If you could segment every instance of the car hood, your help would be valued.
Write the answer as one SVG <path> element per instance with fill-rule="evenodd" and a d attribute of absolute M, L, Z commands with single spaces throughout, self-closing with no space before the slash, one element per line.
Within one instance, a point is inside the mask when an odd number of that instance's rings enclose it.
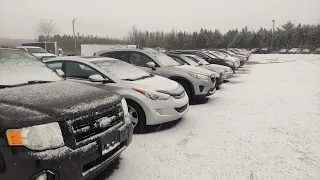
<path fill-rule="evenodd" d="M 123 80 L 122 82 L 134 88 L 143 88 L 153 90 L 171 90 L 179 88 L 180 85 L 176 82 L 166 78 L 159 76 L 155 75 L 155 76 L 148 78 L 135 81 L 125 81 Z"/>
<path fill-rule="evenodd" d="M 212 71 L 199 67 L 192 66 L 188 65 L 183 65 L 179 66 L 173 66 L 178 69 L 182 69 L 188 72 L 193 73 L 197 73 L 202 75 L 211 76 L 214 74 Z"/>
<path fill-rule="evenodd" d="M 199 67 L 204 68 L 208 70 L 213 71 L 220 74 L 220 73 L 224 73 L 225 71 L 225 69 L 218 67 L 217 67 L 213 65 L 203 65 Z"/>
<path fill-rule="evenodd" d="M 63 121 L 88 114 L 90 112 L 106 108 L 114 103 L 118 103 L 121 99 L 119 95 L 111 92 L 74 82 L 70 81 L 59 81 L 50 83 L 42 84 L 28 85 L 24 86 L 0 89 L 0 125 L 3 120 L 3 125 L 9 128 L 17 128 L 59 121 Z"/>
<path fill-rule="evenodd" d="M 32 53 L 33 55 L 39 58 L 44 57 L 56 57 L 56 55 L 51 53 Z"/>

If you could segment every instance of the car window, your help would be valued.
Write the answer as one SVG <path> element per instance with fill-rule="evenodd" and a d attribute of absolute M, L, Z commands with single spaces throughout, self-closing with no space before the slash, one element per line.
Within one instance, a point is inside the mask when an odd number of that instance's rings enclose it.
<path fill-rule="evenodd" d="M 113 54 L 112 56 L 112 52 L 105 52 L 107 53 L 103 53 L 98 56 L 103 57 L 111 57 L 112 59 Z"/>
<path fill-rule="evenodd" d="M 66 63 L 66 77 L 69 78 L 85 79 L 89 79 L 89 76 L 97 74 L 101 74 L 99 72 L 92 68 L 84 64 L 83 64 L 76 62 L 71 62 L 71 61 Z"/>
<path fill-rule="evenodd" d="M 113 52 L 112 54 L 112 58 L 118 59 L 129 63 L 130 52 L 127 52 L 120 51 L 116 52 Z"/>
<path fill-rule="evenodd" d="M 178 57 L 174 56 L 168 56 L 170 57 L 175 60 L 175 61 L 181 65 L 189 65 L 187 63 L 182 60 Z"/>
<path fill-rule="evenodd" d="M 47 66 L 51 68 L 49 69 L 58 70 L 56 69 L 61 69 L 62 71 L 62 62 L 51 62 L 47 63 Z"/>
<path fill-rule="evenodd" d="M 186 56 L 186 57 L 199 64 L 200 62 L 198 60 L 191 56 Z"/>
<path fill-rule="evenodd" d="M 147 64 L 149 62 L 155 62 L 152 59 L 145 55 L 140 53 L 134 52 L 133 52 L 130 57 L 131 64 L 136 65 L 134 66 L 148 67 Z"/>

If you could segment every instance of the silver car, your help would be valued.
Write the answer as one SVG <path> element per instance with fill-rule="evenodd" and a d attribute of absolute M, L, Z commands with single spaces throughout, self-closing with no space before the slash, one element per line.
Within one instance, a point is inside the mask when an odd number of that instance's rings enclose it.
<path fill-rule="evenodd" d="M 139 68 L 150 73 L 166 77 L 179 83 L 183 86 L 187 93 L 189 97 L 190 101 L 194 100 L 198 97 L 203 97 L 213 95 L 216 91 L 215 85 L 216 83 L 216 78 L 213 72 L 205 69 L 192 66 L 188 65 L 181 65 L 168 56 L 160 52 L 156 51 L 149 50 L 131 49 L 120 49 L 116 50 L 109 50 L 99 51 L 95 53 L 95 56 L 105 57 L 109 57 L 122 60 L 129 63 L 139 67 Z"/>

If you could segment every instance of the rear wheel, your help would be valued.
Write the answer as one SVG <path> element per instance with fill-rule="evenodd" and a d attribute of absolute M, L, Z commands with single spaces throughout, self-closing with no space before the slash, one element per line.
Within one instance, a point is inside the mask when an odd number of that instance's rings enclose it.
<path fill-rule="evenodd" d="M 128 113 L 134 127 L 134 132 L 136 133 L 140 133 L 144 132 L 146 124 L 146 117 L 144 112 L 141 106 L 135 102 L 131 100 L 126 100 L 128 105 Z"/>

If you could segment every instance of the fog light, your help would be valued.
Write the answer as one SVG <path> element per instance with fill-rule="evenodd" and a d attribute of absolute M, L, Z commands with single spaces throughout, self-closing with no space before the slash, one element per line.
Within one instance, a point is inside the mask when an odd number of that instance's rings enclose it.
<path fill-rule="evenodd" d="M 201 85 L 199 86 L 200 92 L 203 92 L 204 88 L 205 87 Z"/>
<path fill-rule="evenodd" d="M 47 175 L 48 174 L 44 173 L 40 175 L 39 175 L 36 180 L 47 180 Z"/>
<path fill-rule="evenodd" d="M 163 115 L 164 112 L 160 109 L 156 109 L 155 111 L 160 115 Z"/>
<path fill-rule="evenodd" d="M 38 173 L 34 175 L 31 179 L 32 180 L 55 180 L 57 176 L 57 174 L 56 174 L 50 170 L 45 170 L 43 171 Z"/>

